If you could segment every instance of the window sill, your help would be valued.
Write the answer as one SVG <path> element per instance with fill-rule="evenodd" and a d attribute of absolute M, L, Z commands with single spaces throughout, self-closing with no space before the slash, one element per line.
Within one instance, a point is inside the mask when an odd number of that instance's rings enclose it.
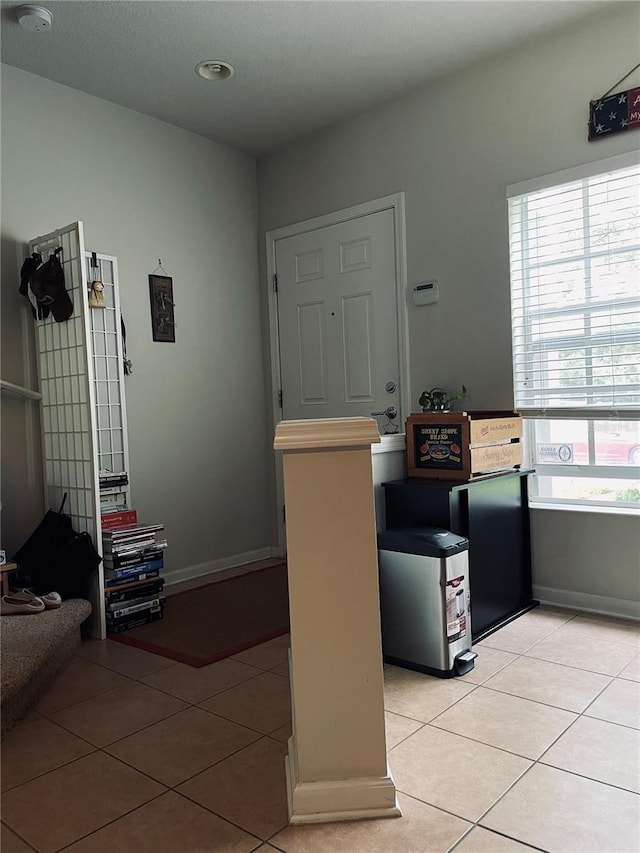
<path fill-rule="evenodd" d="M 556 511 L 587 513 L 593 514 L 638 516 L 640 513 L 640 507 L 623 507 L 595 505 L 591 506 L 567 503 L 568 504 L 550 503 L 530 499 L 529 504 L 529 508 L 533 510 Z"/>

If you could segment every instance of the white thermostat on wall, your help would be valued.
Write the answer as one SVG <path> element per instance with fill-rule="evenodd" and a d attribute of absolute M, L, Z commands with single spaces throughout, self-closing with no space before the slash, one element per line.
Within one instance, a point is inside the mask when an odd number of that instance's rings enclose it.
<path fill-rule="evenodd" d="M 418 306 L 432 304 L 438 301 L 439 297 L 439 284 L 437 280 L 432 280 L 416 284 L 412 290 L 413 303 Z"/>

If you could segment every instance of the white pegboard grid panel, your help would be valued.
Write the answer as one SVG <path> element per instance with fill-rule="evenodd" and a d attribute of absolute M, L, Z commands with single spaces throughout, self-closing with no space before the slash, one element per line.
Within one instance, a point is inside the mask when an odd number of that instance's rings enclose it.
<path fill-rule="evenodd" d="M 89 395 L 88 354 L 85 331 L 84 282 L 82 273 L 81 240 L 78 226 L 72 226 L 67 230 L 55 233 L 32 243 L 31 250 L 40 252 L 44 262 L 57 247 L 63 247 L 59 256 L 65 275 L 65 287 L 74 305 L 74 312 L 69 320 L 57 323 L 52 316 L 35 322 L 42 401 L 43 441 L 46 493 L 49 508 L 58 509 L 65 491 L 68 495 L 64 510 L 71 515 L 76 529 L 96 536 L 94 463 L 92 441 L 92 426 Z"/>
<path fill-rule="evenodd" d="M 119 319 L 115 288 L 114 262 L 106 257 L 87 253 L 85 257 L 87 282 L 100 281 L 103 287 L 104 308 L 90 308 L 90 315 L 97 420 L 99 465 L 100 471 L 118 472 L 127 471 L 125 447 L 123 407 L 120 382 L 120 352 L 118 332 Z"/>

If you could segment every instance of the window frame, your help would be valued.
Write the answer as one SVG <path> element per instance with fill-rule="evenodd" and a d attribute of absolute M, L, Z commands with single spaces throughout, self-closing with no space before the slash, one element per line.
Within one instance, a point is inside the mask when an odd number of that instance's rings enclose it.
<path fill-rule="evenodd" d="M 538 342 L 541 353 L 560 344 L 564 350 L 591 350 L 596 338 L 585 335 L 592 318 L 602 306 L 598 303 L 561 306 L 557 309 L 531 309 L 525 305 L 535 291 L 527 288 L 527 277 L 534 265 L 529 266 L 527 256 L 520 258 L 518 273 L 521 280 L 515 284 L 512 241 L 519 237 L 526 243 L 527 234 L 522 225 L 527 222 L 526 215 L 515 221 L 510 207 L 508 214 L 512 319 L 514 400 L 524 420 L 525 465 L 534 470 L 530 502 L 534 506 L 628 513 L 640 513 L 640 504 L 581 498 L 545 497 L 538 493 L 539 480 L 546 477 L 592 478 L 640 481 L 640 466 L 601 464 L 594 462 L 594 424 L 600 421 L 612 420 L 627 421 L 640 420 L 640 403 L 623 407 L 590 405 L 564 406 L 535 405 L 543 394 L 547 393 L 547 404 L 551 389 L 532 388 L 528 396 L 530 405 L 522 405 L 526 390 L 518 386 L 518 370 L 524 363 L 530 367 L 526 352 L 521 356 L 516 345 L 517 334 L 525 336 L 532 317 L 536 312 L 547 321 L 555 313 L 564 319 L 573 312 L 585 319 L 582 331 L 565 332 L 560 329 L 556 335 Z M 586 422 L 591 463 L 540 463 L 536 461 L 535 423 L 539 421 L 552 419 Z M 609 172 L 640 166 L 640 151 L 634 151 L 509 186 L 506 191 L 508 200 L 520 197 L 526 214 L 526 196 L 535 192 L 585 180 Z M 590 265 L 599 258 L 609 257 L 639 249 L 635 244 L 617 249 L 591 251 L 589 240 L 585 238 L 580 251 L 564 257 L 556 257 L 535 265 L 536 272 L 547 264 L 557 266 L 578 264 L 584 267 L 586 281 L 590 278 Z M 612 394 L 617 386 L 591 384 L 587 381 L 584 386 L 585 399 L 608 392 Z M 631 295 L 623 301 L 634 309 L 640 310 L 640 291 L 637 296 Z M 523 306 L 519 317 L 514 310 L 514 293 L 518 294 Z M 625 331 L 616 336 L 616 344 L 625 342 Z M 584 230 L 589 220 L 586 210 L 582 220 Z M 638 334 L 630 330 L 628 338 L 635 342 Z M 605 331 L 599 338 L 605 341 L 612 339 Z M 586 368 L 593 352 L 583 360 Z"/>
<path fill-rule="evenodd" d="M 529 496 L 531 506 L 549 508 L 554 507 L 566 509 L 577 508 L 598 511 L 618 512 L 626 514 L 640 512 L 640 506 L 637 502 L 623 501 L 615 501 L 592 498 L 586 499 L 557 497 L 540 494 L 539 487 L 541 480 L 548 477 L 564 477 L 574 479 L 610 479 L 615 480 L 640 481 L 640 466 L 580 463 L 541 463 L 536 460 L 535 424 L 543 418 L 527 418 L 523 419 L 524 458 L 526 467 L 534 471 Z M 593 424 L 602 418 L 567 419 L 578 423 L 587 422 L 589 431 L 593 431 Z"/>

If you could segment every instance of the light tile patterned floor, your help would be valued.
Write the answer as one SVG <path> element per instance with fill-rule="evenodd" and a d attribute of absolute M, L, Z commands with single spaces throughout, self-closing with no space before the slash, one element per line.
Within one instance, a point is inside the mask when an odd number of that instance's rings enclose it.
<path fill-rule="evenodd" d="M 387 744 L 403 818 L 295 827 L 287 827 L 284 763 L 290 720 L 286 661 L 288 638 L 281 638 L 198 670 L 115 642 L 88 641 L 27 718 L 12 730 L 2 743 L 2 852 L 11 853 L 70 851 L 77 853 L 275 853 L 521 853 L 533 849 L 571 853 L 636 853 L 640 848 L 640 627 L 633 623 L 540 606 L 479 643 L 477 667 L 464 678 L 444 681 L 394 667 L 385 667 Z"/>

